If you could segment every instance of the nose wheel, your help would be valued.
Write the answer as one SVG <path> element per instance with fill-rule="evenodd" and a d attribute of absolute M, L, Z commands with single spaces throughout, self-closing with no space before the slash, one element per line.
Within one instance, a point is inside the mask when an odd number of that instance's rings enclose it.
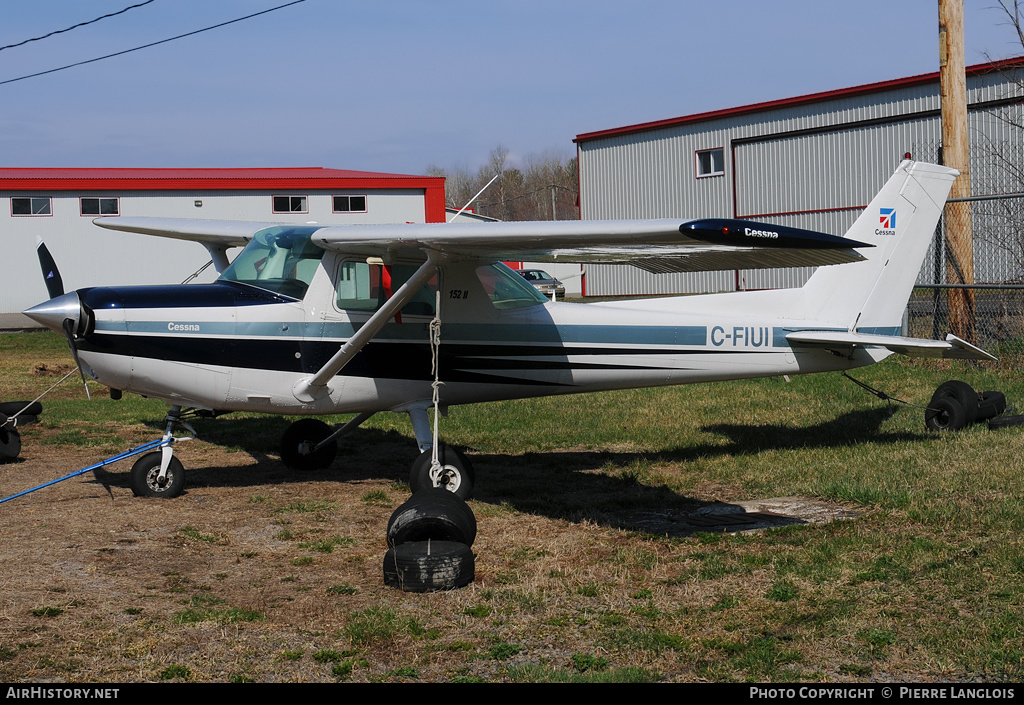
<path fill-rule="evenodd" d="M 130 472 L 130 486 L 135 496 L 158 498 L 173 498 L 179 496 L 183 490 L 185 481 L 185 474 L 183 466 L 177 458 L 172 457 L 169 462 L 166 473 L 161 473 L 161 451 L 155 451 L 142 456 L 133 466 Z"/>
<path fill-rule="evenodd" d="M 196 432 L 189 423 L 183 420 L 183 412 L 181 406 L 173 406 L 165 418 L 166 428 L 159 450 L 142 455 L 134 464 L 129 474 L 129 483 L 135 497 L 172 498 L 179 496 L 183 492 L 185 481 L 185 472 L 182 464 L 173 454 L 174 445 L 178 442 L 196 439 Z M 190 435 L 176 437 L 173 430 L 179 425 Z"/>

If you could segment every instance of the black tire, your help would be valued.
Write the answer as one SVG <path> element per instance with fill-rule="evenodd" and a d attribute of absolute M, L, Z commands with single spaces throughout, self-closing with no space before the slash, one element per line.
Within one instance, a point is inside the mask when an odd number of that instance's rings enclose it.
<path fill-rule="evenodd" d="M 441 488 L 429 488 L 418 492 L 394 511 L 387 525 L 387 543 L 389 547 L 403 544 L 429 540 L 450 541 L 472 546 L 477 533 L 477 522 L 469 505 L 458 495 Z"/>
<path fill-rule="evenodd" d="M 988 425 L 990 429 L 1008 428 L 1007 427 L 1024 425 L 1024 415 L 1012 415 L 1010 416 L 999 416 L 988 420 Z"/>
<path fill-rule="evenodd" d="M 7 416 L 12 416 L 21 412 L 22 415 L 33 416 L 39 416 L 42 412 L 42 405 L 38 401 L 34 402 L 24 401 L 10 402 L 0 403 L 0 414 Z"/>
<path fill-rule="evenodd" d="M 161 451 L 156 451 L 144 455 L 134 464 L 130 472 L 130 485 L 135 497 L 172 498 L 179 496 L 183 490 L 185 481 L 185 474 L 182 464 L 176 457 L 172 456 L 163 484 L 158 481 L 161 462 Z"/>
<path fill-rule="evenodd" d="M 337 453 L 337 442 L 332 440 L 314 453 L 310 453 L 306 448 L 321 442 L 333 432 L 331 426 L 316 418 L 306 418 L 295 422 L 288 427 L 282 436 L 280 447 L 281 459 L 287 468 L 305 471 L 328 468 L 333 462 Z"/>
<path fill-rule="evenodd" d="M 13 460 L 17 458 L 21 449 L 21 439 L 20 434 L 15 428 L 6 428 L 0 427 L 0 462 L 5 462 Z"/>
<path fill-rule="evenodd" d="M 432 460 L 432 450 L 423 451 L 413 464 L 410 473 L 410 486 L 413 493 L 435 487 L 440 487 L 466 500 L 471 497 L 475 480 L 475 473 L 469 459 L 454 449 L 442 444 L 438 450 L 438 459 L 442 466 L 441 475 L 436 484 L 430 475 Z"/>
<path fill-rule="evenodd" d="M 452 590 L 470 584 L 475 578 L 475 558 L 469 546 L 458 542 L 442 541 L 423 541 L 397 545 L 388 550 L 383 561 L 384 584 L 408 592 L 422 592 Z"/>
<path fill-rule="evenodd" d="M 935 431 L 955 431 L 963 429 L 967 424 L 964 408 L 954 396 L 941 396 L 933 399 L 925 413 L 925 422 L 928 429 Z"/>
<path fill-rule="evenodd" d="M 977 420 L 980 421 L 990 419 L 1003 413 L 1006 408 L 1006 402 L 1005 395 L 998 391 L 984 391 L 978 404 Z"/>
<path fill-rule="evenodd" d="M 943 397 L 953 397 L 958 401 L 964 411 L 965 425 L 970 425 L 977 420 L 979 397 L 978 393 L 967 383 L 957 380 L 950 380 L 940 385 L 933 395 L 929 406 L 933 406 L 937 399 Z"/>

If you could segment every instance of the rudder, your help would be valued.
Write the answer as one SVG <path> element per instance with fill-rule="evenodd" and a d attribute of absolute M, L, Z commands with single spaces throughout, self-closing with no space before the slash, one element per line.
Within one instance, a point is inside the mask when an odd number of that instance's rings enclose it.
<path fill-rule="evenodd" d="M 819 268 L 803 287 L 808 317 L 829 325 L 866 333 L 899 334 L 904 311 L 953 182 L 960 172 L 944 166 L 907 160 L 903 162 L 844 236 L 874 245 L 859 251 L 868 259 L 861 262 Z"/>

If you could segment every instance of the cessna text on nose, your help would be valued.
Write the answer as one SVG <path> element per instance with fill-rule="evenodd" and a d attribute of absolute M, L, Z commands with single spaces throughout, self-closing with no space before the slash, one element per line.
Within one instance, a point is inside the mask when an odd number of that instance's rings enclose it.
<path fill-rule="evenodd" d="M 168 324 L 168 331 L 175 332 L 199 332 L 201 327 L 197 324 L 189 324 L 170 322 Z"/>

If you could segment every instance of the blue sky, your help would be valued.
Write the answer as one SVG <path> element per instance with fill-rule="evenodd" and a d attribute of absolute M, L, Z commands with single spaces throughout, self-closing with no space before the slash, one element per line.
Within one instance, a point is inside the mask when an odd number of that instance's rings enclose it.
<path fill-rule="evenodd" d="M 802 0 L 697 2 L 653 0 L 512 0 L 508 1 L 309 0 L 289 8 L 145 50 L 0 87 L 0 166 L 175 167 L 315 166 L 401 173 L 422 173 L 429 166 L 479 168 L 496 145 L 506 146 L 513 158 L 550 152 L 574 155 L 573 137 L 585 132 L 937 71 L 937 0 Z M 41 41 L 0 52 L 0 81 L 135 47 L 277 6 L 286 0 L 157 0 L 127 13 Z M 122 9 L 142 0 L 5 0 L 0 47 Z M 965 0 L 967 64 L 1024 53 L 993 0 Z"/>

